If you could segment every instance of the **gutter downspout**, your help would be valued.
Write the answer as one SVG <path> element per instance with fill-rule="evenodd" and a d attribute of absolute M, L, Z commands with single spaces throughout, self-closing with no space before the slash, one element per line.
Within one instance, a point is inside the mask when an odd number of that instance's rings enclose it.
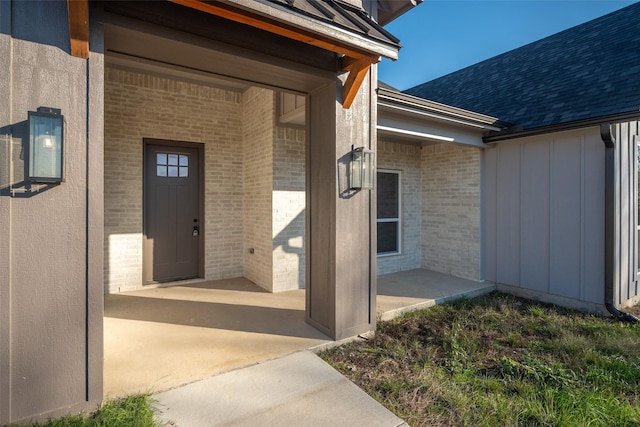
<path fill-rule="evenodd" d="M 628 313 L 620 311 L 616 306 L 615 301 L 615 267 L 616 255 L 615 250 L 616 246 L 617 208 L 615 197 L 615 137 L 613 136 L 611 123 L 600 123 L 600 130 L 601 138 L 605 145 L 605 273 L 605 307 L 612 315 L 618 319 L 635 323 L 640 323 L 640 319 Z"/>

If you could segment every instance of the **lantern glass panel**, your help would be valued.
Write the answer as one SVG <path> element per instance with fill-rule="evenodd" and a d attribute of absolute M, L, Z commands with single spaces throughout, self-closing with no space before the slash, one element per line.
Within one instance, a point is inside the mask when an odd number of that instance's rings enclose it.
<path fill-rule="evenodd" d="M 29 177 L 31 181 L 38 182 L 62 182 L 62 176 L 63 131 L 63 119 L 61 115 L 40 114 L 30 112 L 29 117 L 30 136 L 29 157 Z"/>

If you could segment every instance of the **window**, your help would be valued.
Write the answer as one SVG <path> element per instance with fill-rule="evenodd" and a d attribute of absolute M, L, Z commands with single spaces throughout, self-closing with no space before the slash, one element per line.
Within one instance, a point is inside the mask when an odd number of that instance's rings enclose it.
<path fill-rule="evenodd" d="M 188 177 L 189 165 L 189 159 L 188 155 L 164 153 L 157 153 L 157 177 Z"/>
<path fill-rule="evenodd" d="M 401 246 L 400 195 L 400 172 L 396 171 L 378 170 L 377 175 L 377 255 L 392 255 L 401 253 Z"/>

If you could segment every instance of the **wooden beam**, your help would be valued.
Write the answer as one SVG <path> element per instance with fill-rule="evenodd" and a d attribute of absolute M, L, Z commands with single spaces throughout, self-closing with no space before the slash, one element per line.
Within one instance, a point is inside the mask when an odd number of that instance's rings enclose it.
<path fill-rule="evenodd" d="M 356 49 L 346 46 L 338 44 L 328 38 L 323 38 L 310 32 L 258 15 L 242 10 L 233 8 L 224 4 L 217 2 L 207 2 L 199 0 L 169 0 L 175 3 L 197 10 L 244 24 L 288 38 L 327 50 L 336 53 L 359 59 L 367 56 L 367 54 Z"/>
<path fill-rule="evenodd" d="M 89 57 L 89 28 L 88 5 L 88 0 L 67 0 L 68 8 L 68 14 L 70 38 L 71 54 L 73 56 L 85 59 Z"/>
<path fill-rule="evenodd" d="M 343 108 L 349 109 L 371 65 L 379 62 L 380 58 L 334 42 L 304 30 L 246 11 L 234 8 L 219 2 L 196 0 L 169 0 L 174 3 L 250 26 L 310 45 L 343 55 L 341 62 L 342 70 L 350 72 L 343 88 Z"/>
<path fill-rule="evenodd" d="M 367 57 L 354 62 L 350 60 L 343 61 L 343 67 L 345 62 L 347 62 L 345 69 L 349 70 L 349 74 L 343 86 L 343 99 L 342 104 L 344 109 L 349 109 L 371 65 L 378 62 L 379 58 Z"/>

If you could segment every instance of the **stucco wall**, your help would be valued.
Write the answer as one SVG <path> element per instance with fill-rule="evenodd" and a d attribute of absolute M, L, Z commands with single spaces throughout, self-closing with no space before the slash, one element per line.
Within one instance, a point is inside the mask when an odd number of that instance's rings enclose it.
<path fill-rule="evenodd" d="M 139 288 L 142 284 L 142 172 L 143 138 L 152 138 L 200 143 L 205 143 L 205 228 L 205 278 L 216 279 L 241 276 L 242 272 L 242 211 L 243 207 L 242 186 L 242 146 L 241 121 L 242 95 L 236 92 L 115 69 L 106 69 L 105 77 L 105 291 L 115 292 Z"/>
<path fill-rule="evenodd" d="M 481 216 L 481 149 L 451 144 L 438 144 L 424 147 L 421 155 L 422 175 L 422 267 L 454 276 L 476 280 L 480 280 L 481 258 L 480 238 Z"/>
<path fill-rule="evenodd" d="M 377 274 L 381 275 L 394 272 L 420 268 L 422 260 L 421 251 L 422 197 L 421 184 L 421 150 L 419 146 L 382 141 L 378 141 L 377 164 L 378 169 L 386 169 L 400 172 L 401 188 L 401 211 L 402 237 L 401 254 L 377 257 Z"/>
<path fill-rule="evenodd" d="M 0 60 L 3 72 L 0 78 L 0 139 L 7 143 L 0 145 L 0 168 L 13 170 L 13 177 L 3 174 L 0 190 L 0 424 L 57 415 L 63 412 L 84 410 L 94 407 L 102 398 L 102 301 L 101 276 L 94 275 L 94 267 L 101 271 L 102 251 L 93 245 L 96 236 L 102 234 L 102 160 L 102 137 L 100 132 L 102 119 L 102 65 L 101 42 L 92 47 L 92 58 L 86 60 L 70 56 L 66 2 L 4 2 L 0 3 Z M 64 116 L 64 182 L 58 185 L 25 184 L 24 165 L 29 136 L 27 124 L 28 113 L 42 106 L 59 108 Z M 101 30 L 97 24 L 92 33 Z"/>

